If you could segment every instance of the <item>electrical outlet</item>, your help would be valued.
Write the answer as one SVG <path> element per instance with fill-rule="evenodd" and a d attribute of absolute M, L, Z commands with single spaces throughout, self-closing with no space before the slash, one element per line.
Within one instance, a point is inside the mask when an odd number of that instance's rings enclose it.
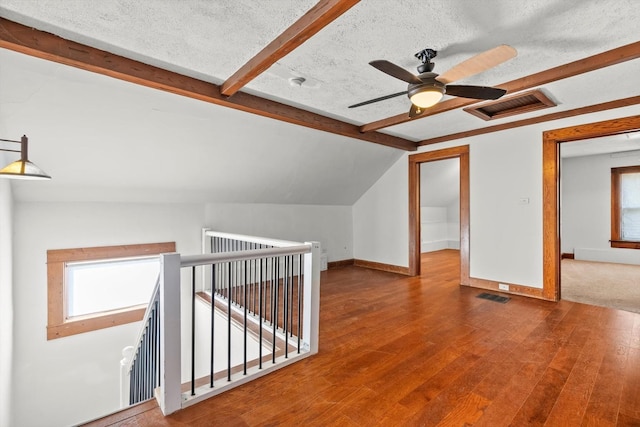
<path fill-rule="evenodd" d="M 499 290 L 508 291 L 509 291 L 509 285 L 507 284 L 499 283 Z"/>

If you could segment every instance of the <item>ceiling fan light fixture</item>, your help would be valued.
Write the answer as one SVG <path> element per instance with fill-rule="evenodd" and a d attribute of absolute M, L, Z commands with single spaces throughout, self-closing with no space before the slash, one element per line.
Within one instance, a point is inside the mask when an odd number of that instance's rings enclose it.
<path fill-rule="evenodd" d="M 442 87 L 428 85 L 430 86 L 420 86 L 414 89 L 411 89 L 408 93 L 409 97 L 411 101 L 414 105 L 423 109 L 431 107 L 439 102 L 442 98 L 444 94 L 444 88 Z"/>

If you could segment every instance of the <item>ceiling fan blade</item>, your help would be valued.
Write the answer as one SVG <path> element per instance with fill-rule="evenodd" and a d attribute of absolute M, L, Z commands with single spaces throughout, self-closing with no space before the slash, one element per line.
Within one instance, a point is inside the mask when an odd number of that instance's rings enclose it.
<path fill-rule="evenodd" d="M 354 108 L 362 106 L 381 101 L 395 97 L 402 95 L 406 95 L 408 92 L 406 91 L 402 91 L 404 92 L 400 92 L 384 96 L 366 101 L 355 104 L 348 107 L 349 108 Z"/>
<path fill-rule="evenodd" d="M 507 90 L 493 87 L 478 86 L 458 85 L 446 85 L 446 94 L 460 97 L 476 99 L 497 99 L 503 96 Z"/>
<path fill-rule="evenodd" d="M 370 65 L 387 74 L 391 76 L 409 83 L 419 84 L 423 82 L 416 76 L 403 68 L 385 60 L 376 60 L 369 62 Z"/>
<path fill-rule="evenodd" d="M 409 117 L 412 118 L 413 118 L 420 115 L 424 112 L 424 109 L 419 107 L 414 104 L 411 104 L 411 107 L 409 113 Z"/>
<path fill-rule="evenodd" d="M 438 81 L 447 84 L 487 70 L 517 56 L 517 50 L 508 45 L 501 45 L 481 53 L 470 58 L 456 65 L 452 68 L 437 77 Z"/>

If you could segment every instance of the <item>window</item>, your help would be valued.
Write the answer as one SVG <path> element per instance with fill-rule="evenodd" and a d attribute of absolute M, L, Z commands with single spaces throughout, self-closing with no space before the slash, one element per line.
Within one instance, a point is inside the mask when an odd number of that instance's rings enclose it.
<path fill-rule="evenodd" d="M 141 320 L 154 287 L 159 273 L 159 258 L 157 254 L 175 252 L 175 242 L 162 243 L 54 250 L 47 251 L 48 289 L 48 317 L 47 338 L 53 339 L 123 324 Z"/>
<path fill-rule="evenodd" d="M 611 247 L 623 248 L 640 249 L 640 166 L 631 166 L 629 167 L 620 167 L 611 169 L 611 198 L 612 202 L 611 209 Z"/>

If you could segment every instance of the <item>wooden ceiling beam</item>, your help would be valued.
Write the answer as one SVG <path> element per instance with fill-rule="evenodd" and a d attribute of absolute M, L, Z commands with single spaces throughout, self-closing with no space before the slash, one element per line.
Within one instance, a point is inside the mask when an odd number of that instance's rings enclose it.
<path fill-rule="evenodd" d="M 640 58 L 640 42 L 635 42 L 599 54 L 546 70 L 501 84 L 495 86 L 507 90 L 507 94 L 535 87 L 581 74 L 635 59 Z M 408 118 L 408 113 L 398 115 L 366 124 L 359 129 L 363 132 L 369 132 L 423 118 L 481 102 L 482 100 L 459 98 L 454 98 L 442 102 L 431 108 L 426 112 L 412 119 Z"/>
<path fill-rule="evenodd" d="M 231 108 L 335 134 L 409 151 L 415 151 L 418 145 L 413 141 L 377 132 L 360 133 L 359 126 L 266 99 L 240 92 L 231 98 L 222 95 L 218 85 L 170 71 L 84 45 L 4 19 L 0 17 L 0 47 L 25 54 L 104 75 L 148 87 Z"/>
<path fill-rule="evenodd" d="M 246 63 L 222 84 L 221 89 L 222 95 L 227 96 L 233 95 L 248 83 L 259 75 L 280 59 L 292 51 L 359 2 L 359 0 L 321 0 L 298 20 L 270 43 L 260 52 Z"/>

